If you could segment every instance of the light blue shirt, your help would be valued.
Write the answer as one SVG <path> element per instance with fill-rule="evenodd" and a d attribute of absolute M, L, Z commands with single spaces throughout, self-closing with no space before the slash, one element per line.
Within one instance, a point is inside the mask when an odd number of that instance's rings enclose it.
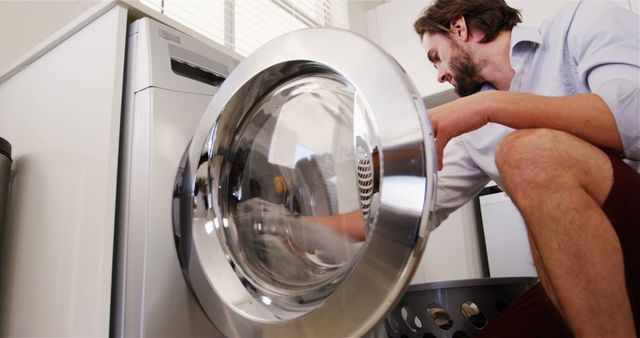
<path fill-rule="evenodd" d="M 634 160 L 640 160 L 640 20 L 638 15 L 611 3 L 595 2 L 581 2 L 567 7 L 545 21 L 539 29 L 515 26 L 511 32 L 511 64 L 515 74 L 509 90 L 549 96 L 566 96 L 589 92 L 598 94 L 606 103 L 612 112 L 621 137 L 625 157 Z M 495 152 L 498 145 L 514 129 L 491 123 L 481 128 L 455 138 L 446 147 L 443 158 L 444 168 L 439 174 L 435 208 L 431 220 L 432 226 L 437 226 L 452 212 L 476 196 L 491 179 L 501 186 L 501 181 L 495 162 Z"/>

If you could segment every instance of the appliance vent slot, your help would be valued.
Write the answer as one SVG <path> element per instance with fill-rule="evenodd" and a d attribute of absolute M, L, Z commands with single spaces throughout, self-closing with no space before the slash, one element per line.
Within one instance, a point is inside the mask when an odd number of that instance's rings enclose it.
<path fill-rule="evenodd" d="M 181 76 L 210 85 L 215 87 L 219 87 L 225 79 L 225 78 L 199 66 L 191 64 L 175 58 L 171 58 L 171 67 L 174 73 Z"/>
<path fill-rule="evenodd" d="M 379 159 L 378 148 L 374 147 L 373 151 L 369 151 L 370 148 L 365 141 L 358 136 L 356 150 L 356 170 L 358 190 L 362 215 L 367 234 L 372 224 L 376 222 L 379 203 L 379 177 L 378 177 Z"/>
<path fill-rule="evenodd" d="M 373 167 L 370 158 L 367 157 L 363 158 L 359 158 L 356 169 L 358 178 L 358 185 L 363 217 L 366 224 L 369 220 L 369 214 L 374 191 L 374 182 Z"/>

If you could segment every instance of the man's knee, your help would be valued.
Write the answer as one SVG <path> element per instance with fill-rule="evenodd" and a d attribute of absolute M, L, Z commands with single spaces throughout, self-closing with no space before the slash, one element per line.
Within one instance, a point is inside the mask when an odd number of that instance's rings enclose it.
<path fill-rule="evenodd" d="M 496 163 L 504 186 L 511 195 L 526 191 L 530 197 L 532 192 L 547 189 L 551 184 L 557 188 L 585 188 L 589 194 L 599 202 L 604 201 L 613 181 L 611 165 L 608 156 L 600 149 L 570 134 L 560 131 L 548 129 L 524 129 L 515 131 L 503 140 L 496 151 Z"/>
<path fill-rule="evenodd" d="M 519 186 L 528 185 L 536 185 L 545 182 L 550 175 L 555 175 L 561 164 L 556 157 L 554 146 L 557 142 L 556 131 L 545 129 L 524 129 L 515 131 L 506 137 L 501 143 L 497 149 L 496 154 L 496 164 L 504 184 L 508 186 L 516 184 Z"/>

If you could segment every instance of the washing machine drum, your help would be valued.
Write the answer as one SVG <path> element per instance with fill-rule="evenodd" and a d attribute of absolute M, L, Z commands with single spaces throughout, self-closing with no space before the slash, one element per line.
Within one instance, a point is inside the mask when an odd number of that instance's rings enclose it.
<path fill-rule="evenodd" d="M 227 336 L 332 336 L 363 336 L 381 320 L 404 290 L 419 260 L 429 232 L 427 219 L 433 202 L 435 182 L 435 156 L 430 125 L 421 99 L 403 70 L 392 58 L 366 39 L 346 31 L 334 29 L 308 29 L 287 34 L 270 42 L 243 61 L 220 87 L 204 115 L 185 157 L 184 172 L 178 175 L 178 183 L 182 185 L 182 202 L 176 224 L 179 255 L 187 278 L 198 300 L 213 323 Z"/>

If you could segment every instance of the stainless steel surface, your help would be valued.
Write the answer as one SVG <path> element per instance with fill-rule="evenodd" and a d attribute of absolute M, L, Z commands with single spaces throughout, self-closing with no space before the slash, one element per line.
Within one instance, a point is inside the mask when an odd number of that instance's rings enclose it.
<path fill-rule="evenodd" d="M 368 41 L 352 33 L 333 29 L 310 29 L 287 34 L 267 44 L 243 61 L 223 84 L 206 111 L 188 150 L 177 185 L 183 189 L 180 215 L 176 216 L 181 261 L 194 292 L 213 323 L 227 336 L 362 336 L 371 330 L 383 317 L 405 288 L 417 264 L 428 235 L 427 220 L 434 198 L 435 162 L 431 130 L 422 101 L 404 72 L 393 59 Z M 404 193 L 407 186 L 420 187 L 422 193 L 408 196 Z M 367 172 L 374 178 L 368 191 Z"/>
<path fill-rule="evenodd" d="M 2 239 L 2 235 L 4 227 L 7 203 L 7 196 L 9 188 L 10 177 L 10 173 L 12 161 L 11 156 L 11 146 L 9 142 L 4 139 L 0 137 L 0 239 Z"/>

